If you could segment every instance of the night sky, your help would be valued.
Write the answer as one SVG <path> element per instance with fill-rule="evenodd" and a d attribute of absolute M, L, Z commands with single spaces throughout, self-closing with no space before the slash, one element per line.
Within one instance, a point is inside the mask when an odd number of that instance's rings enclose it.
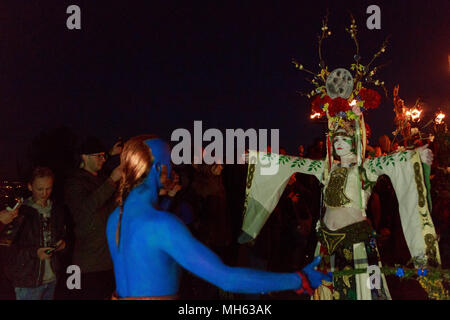
<path fill-rule="evenodd" d="M 367 118 L 373 133 L 372 143 L 380 136 L 393 132 L 392 92 L 394 84 L 400 84 L 400 96 L 410 105 L 420 98 L 424 103 L 426 115 L 431 116 L 439 107 L 448 113 L 450 104 L 449 76 L 450 32 L 449 23 L 450 1 L 297 1 L 293 2 L 229 1 L 57 1 L 0 1 L 0 156 L 0 180 L 17 178 L 16 162 L 24 156 L 27 146 L 41 131 L 68 125 L 78 136 L 95 135 L 111 145 L 118 136 L 128 137 L 143 133 L 156 133 L 167 139 L 176 128 L 193 129 L 193 120 L 203 120 L 203 128 L 256 128 L 280 128 L 280 144 L 293 154 L 299 144 L 309 145 L 316 138 L 324 136 L 323 126 L 309 121 L 309 102 L 295 91 L 309 91 L 313 88 L 304 79 L 306 74 L 295 69 L 291 62 L 292 57 L 313 71 L 319 71 L 317 41 L 322 19 L 329 8 L 329 26 L 334 35 L 324 41 L 323 54 L 330 71 L 338 67 L 349 68 L 353 61 L 354 43 L 344 29 L 350 25 L 349 12 L 353 14 L 358 24 L 361 60 L 366 64 L 378 49 L 386 36 L 391 35 L 387 51 L 374 65 L 390 62 L 379 74 L 389 91 L 389 98 L 384 97 L 379 108 L 371 112 Z M 66 25 L 66 7 L 75 3 L 81 7 L 81 30 L 67 30 Z M 366 25 L 366 7 L 375 3 L 381 7 L 381 30 L 367 30 Z"/>

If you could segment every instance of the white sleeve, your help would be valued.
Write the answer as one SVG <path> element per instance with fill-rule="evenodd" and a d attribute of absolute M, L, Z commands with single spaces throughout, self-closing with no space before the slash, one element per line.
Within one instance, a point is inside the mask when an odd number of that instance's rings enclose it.
<path fill-rule="evenodd" d="M 320 180 L 324 170 L 324 161 L 301 158 L 292 156 L 280 155 L 251 151 L 249 155 L 249 165 L 247 179 L 245 204 L 244 207 L 244 220 L 242 230 L 253 239 L 257 236 L 272 212 L 275 208 L 291 176 L 297 172 L 314 175 Z"/>
<path fill-rule="evenodd" d="M 431 262 L 440 264 L 440 258 L 435 229 L 429 210 L 427 200 L 427 190 L 425 185 L 422 164 L 418 153 L 414 150 L 401 152 L 390 155 L 367 160 L 365 166 L 367 171 L 374 176 L 384 174 L 388 175 L 394 188 L 398 200 L 400 217 L 405 239 L 416 266 L 421 266 L 429 264 Z"/>

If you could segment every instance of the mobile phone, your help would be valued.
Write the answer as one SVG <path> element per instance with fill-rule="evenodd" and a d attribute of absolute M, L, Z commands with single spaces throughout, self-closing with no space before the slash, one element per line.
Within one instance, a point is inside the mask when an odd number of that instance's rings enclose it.
<path fill-rule="evenodd" d="M 19 198 L 18 200 L 17 198 L 17 201 L 13 208 L 9 207 L 11 206 L 6 207 L 6 210 L 9 211 L 13 211 L 15 210 L 21 206 L 23 202 L 23 198 Z"/>
<path fill-rule="evenodd" d="M 53 253 L 58 248 L 55 246 L 51 249 L 49 249 L 44 252 L 48 255 L 49 255 Z"/>

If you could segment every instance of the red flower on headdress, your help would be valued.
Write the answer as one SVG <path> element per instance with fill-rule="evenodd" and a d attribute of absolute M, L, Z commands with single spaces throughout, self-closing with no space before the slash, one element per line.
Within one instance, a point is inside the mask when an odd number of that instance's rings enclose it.
<path fill-rule="evenodd" d="M 329 105 L 328 110 L 330 116 L 333 117 L 340 113 L 340 112 L 344 112 L 350 110 L 351 108 L 347 100 L 343 98 L 339 97 L 332 99 Z"/>
<path fill-rule="evenodd" d="M 326 114 L 325 113 L 323 110 L 323 106 L 327 103 L 330 103 L 331 99 L 328 95 L 325 95 L 323 98 L 319 95 L 317 95 L 313 100 L 311 103 L 311 110 L 313 114 L 318 113 L 322 116 Z"/>
<path fill-rule="evenodd" d="M 381 98 L 377 91 L 370 89 L 362 88 L 359 92 L 360 99 L 364 101 L 364 107 L 366 110 L 369 109 L 374 109 L 378 107 L 380 103 L 381 99 Z"/>

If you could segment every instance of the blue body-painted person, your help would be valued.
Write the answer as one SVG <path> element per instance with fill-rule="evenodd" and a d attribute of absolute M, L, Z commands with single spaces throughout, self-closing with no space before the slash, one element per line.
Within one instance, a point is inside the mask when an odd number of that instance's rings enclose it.
<path fill-rule="evenodd" d="M 175 299 L 179 288 L 180 266 L 226 291 L 241 293 L 265 293 L 273 291 L 294 290 L 312 292 L 311 287 L 316 288 L 324 280 L 330 281 L 330 276 L 313 270 L 319 262 L 319 258 L 298 273 L 274 273 L 224 265 L 217 255 L 193 237 L 182 221 L 173 214 L 158 209 L 158 193 L 161 188 L 170 184 L 171 168 L 169 146 L 163 141 L 148 135 L 131 138 L 125 145 L 121 157 L 121 163 L 123 170 L 119 194 L 120 206 L 110 215 L 107 225 L 107 239 L 113 261 L 116 281 L 116 299 Z"/>

